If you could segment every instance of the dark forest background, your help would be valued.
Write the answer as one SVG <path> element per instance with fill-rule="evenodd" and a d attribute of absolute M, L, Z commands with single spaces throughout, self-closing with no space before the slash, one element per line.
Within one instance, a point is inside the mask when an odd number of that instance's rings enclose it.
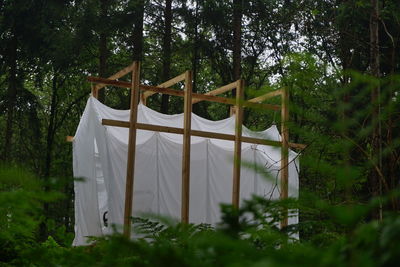
<path fill-rule="evenodd" d="M 400 150 L 400 77 L 400 3 L 396 0 L 235 0 L 223 1 L 201 0 L 126 0 L 122 1 L 96 0 L 61 1 L 53 0 L 1 0 L 0 5 L 0 150 L 0 261 L 10 264 L 56 265 L 109 263 L 123 265 L 130 264 L 149 265 L 170 263 L 188 265 L 243 264 L 252 263 L 276 265 L 389 265 L 396 262 L 400 254 L 399 208 Z M 246 85 L 245 99 L 251 98 L 285 86 L 290 90 L 290 138 L 292 142 L 308 144 L 300 159 L 300 200 L 268 202 L 253 198 L 240 212 L 226 206 L 221 228 L 162 224 L 145 219 L 136 219 L 154 241 L 128 241 L 117 235 L 106 240 L 100 239 L 92 249 L 70 248 L 74 229 L 72 147 L 65 137 L 74 134 L 91 89 L 85 78 L 89 75 L 107 77 L 130 64 L 134 60 L 142 60 L 141 83 L 156 85 L 190 69 L 194 71 L 193 92 L 204 93 L 243 77 Z M 245 110 L 244 124 L 255 131 L 279 122 L 280 115 L 270 111 Z M 182 98 L 154 95 L 147 101 L 150 107 L 164 113 L 180 113 L 183 109 Z M 110 87 L 101 91 L 99 99 L 111 107 L 129 109 L 129 91 Z M 204 101 L 193 105 L 193 111 L 200 116 L 214 120 L 225 118 L 229 113 L 229 107 Z M 300 210 L 300 224 L 286 229 L 276 229 L 272 221 L 279 221 L 279 208 L 290 206 Z M 249 212 L 260 214 L 259 207 L 272 214 L 273 220 L 260 219 L 264 228 L 235 218 Z M 300 234 L 300 241 L 288 241 L 286 234 L 291 231 Z"/>

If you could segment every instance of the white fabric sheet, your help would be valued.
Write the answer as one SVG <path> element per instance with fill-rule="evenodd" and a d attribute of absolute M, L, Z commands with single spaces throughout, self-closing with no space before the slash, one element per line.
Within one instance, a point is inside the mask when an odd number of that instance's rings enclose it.
<path fill-rule="evenodd" d="M 102 119 L 129 121 L 129 110 L 117 110 L 107 107 L 94 98 L 90 96 L 78 127 L 73 143 L 73 162 L 74 176 L 84 178 L 84 182 L 75 182 L 75 237 L 73 245 L 86 245 L 88 236 L 99 236 L 110 233 L 110 225 L 115 225 L 118 230 L 122 230 L 129 128 L 105 126 L 101 124 Z M 133 208 L 133 216 L 139 216 L 145 212 L 180 219 L 181 194 L 182 135 L 139 130 L 137 134 Z M 231 203 L 232 188 L 233 156 L 234 143 L 230 141 L 191 137 L 190 200 L 190 223 L 208 223 L 214 225 L 220 221 L 220 203 Z M 276 200 L 279 196 L 280 148 L 246 143 L 242 143 L 242 161 L 240 194 L 241 200 L 250 198 L 253 194 Z M 139 103 L 138 110 L 138 122 L 173 127 L 183 128 L 183 114 L 167 115 L 158 113 Z M 192 113 L 192 129 L 220 133 L 235 134 L 235 121 L 233 117 L 218 121 L 209 121 Z M 289 196 L 298 197 L 298 163 L 297 154 L 290 150 L 289 161 Z M 279 141 L 280 135 L 275 125 L 261 132 L 253 132 L 243 126 L 243 135 Z M 105 227 L 103 218 L 105 211 L 109 226 Z M 289 223 L 297 223 L 297 217 L 289 218 Z"/>

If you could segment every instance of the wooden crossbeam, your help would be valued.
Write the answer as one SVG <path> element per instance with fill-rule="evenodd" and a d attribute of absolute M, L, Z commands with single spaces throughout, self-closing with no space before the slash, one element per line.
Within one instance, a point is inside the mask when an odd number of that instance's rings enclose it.
<path fill-rule="evenodd" d="M 183 73 L 167 81 L 156 86 L 157 87 L 162 88 L 166 88 L 170 87 L 175 84 L 184 80 L 185 80 L 185 74 L 187 73 Z M 146 104 L 146 101 L 147 97 L 148 97 L 156 93 L 156 92 L 151 91 L 147 91 L 142 94 L 142 100 L 143 104 Z"/>
<path fill-rule="evenodd" d="M 144 130 L 169 133 L 176 134 L 183 134 L 183 129 L 181 128 L 172 127 L 156 125 L 137 123 L 136 126 L 137 129 Z M 194 136 L 213 139 L 217 139 L 229 141 L 235 141 L 235 135 L 218 133 L 196 130 L 191 130 L 191 135 Z M 242 136 L 241 141 L 247 143 L 280 147 L 282 146 L 282 142 L 269 140 L 258 138 Z M 127 121 L 123 121 L 106 119 L 102 119 L 102 124 L 106 126 L 111 126 L 129 128 L 130 123 Z M 302 150 L 306 148 L 306 145 L 297 143 L 292 143 L 288 142 L 289 147 Z"/>
<path fill-rule="evenodd" d="M 236 100 L 232 98 L 228 98 L 202 94 L 192 93 L 192 99 L 198 99 L 207 101 L 220 103 L 232 105 L 236 105 Z M 184 91 L 180 91 L 169 88 L 160 88 L 155 86 L 145 85 L 140 84 L 139 87 L 141 90 L 177 96 L 184 97 Z M 103 78 L 89 76 L 87 79 L 88 81 L 96 83 L 101 83 L 110 85 L 122 88 L 130 88 L 130 83 L 122 81 L 111 80 Z M 261 109 L 280 110 L 280 105 L 265 104 L 259 103 L 255 103 L 247 101 L 243 101 L 243 107 L 257 108 Z"/>
<path fill-rule="evenodd" d="M 109 80 L 115 80 L 122 77 L 132 71 L 134 66 L 134 63 L 132 63 L 132 64 L 128 66 L 114 74 L 108 77 Z M 106 84 L 97 84 L 94 88 L 97 94 L 97 91 L 106 86 Z"/>
<path fill-rule="evenodd" d="M 215 96 L 229 91 L 236 88 L 237 84 L 237 82 L 233 82 L 231 83 L 226 85 L 211 91 L 204 94 L 204 95 Z M 191 101 L 194 104 L 202 101 L 204 100 L 199 99 L 195 99 Z"/>
<path fill-rule="evenodd" d="M 279 89 L 265 94 L 248 100 L 248 102 L 259 103 L 276 96 L 282 95 L 282 89 Z"/>
<path fill-rule="evenodd" d="M 130 121 L 102 120 L 102 125 L 125 127 L 130 129 L 129 134 L 127 178 L 125 201 L 124 228 L 124 234 L 130 237 L 130 223 L 129 219 L 132 211 L 133 177 L 134 173 L 135 141 L 137 129 L 178 134 L 183 135 L 182 180 L 182 189 L 181 214 L 182 222 L 189 223 L 190 163 L 190 136 L 194 136 L 232 141 L 234 142 L 234 159 L 232 201 L 234 207 L 239 208 L 240 192 L 240 176 L 241 142 L 281 147 L 280 198 L 285 200 L 288 196 L 289 154 L 289 148 L 300 149 L 306 149 L 306 144 L 289 143 L 289 96 L 288 89 L 284 88 L 244 101 L 244 83 L 242 79 L 203 94 L 192 93 L 192 73 L 188 71 L 157 86 L 141 85 L 139 81 L 139 62 L 134 63 L 106 79 L 97 77 L 88 77 L 88 81 L 98 84 L 92 87 L 92 95 L 97 98 L 98 90 L 106 85 L 110 85 L 123 88 L 132 88 Z M 142 101 L 145 105 L 147 97 L 157 93 L 167 94 L 175 96 L 184 97 L 184 123 L 183 128 L 170 127 L 140 123 L 137 123 L 137 106 L 140 89 L 142 92 Z M 209 101 L 231 105 L 235 110 L 235 135 L 195 130 L 191 130 L 191 105 L 201 101 Z M 243 107 L 277 110 L 281 110 L 281 141 L 274 141 L 242 136 Z M 216 96 L 235 88 L 238 90 L 236 99 Z M 260 102 L 281 95 L 281 105 L 264 104 Z M 169 87 L 185 79 L 185 91 L 174 90 Z M 115 80 L 132 71 L 132 83 Z M 282 216 L 281 227 L 286 227 L 288 223 L 288 210 L 284 210 Z M 73 137 L 67 137 L 67 141 L 73 142 Z"/>

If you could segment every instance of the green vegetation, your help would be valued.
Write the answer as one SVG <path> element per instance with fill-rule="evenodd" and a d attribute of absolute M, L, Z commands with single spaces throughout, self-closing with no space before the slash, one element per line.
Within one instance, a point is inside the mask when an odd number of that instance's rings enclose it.
<path fill-rule="evenodd" d="M 48 0 L 0 0 L 0 151 L 0 266 L 182 265 L 337 266 L 395 266 L 400 258 L 399 175 L 400 115 L 400 7 L 395 0 L 380 1 L 370 0 L 302 0 L 298 1 L 278 0 L 225 1 L 143 0 L 119 1 L 95 0 L 64 1 Z M 215 229 L 207 225 L 183 225 L 172 222 L 167 218 L 132 218 L 138 239 L 128 240 L 118 234 L 93 239 L 93 245 L 86 247 L 71 247 L 74 227 L 72 160 L 71 144 L 65 142 L 65 136 L 74 134 L 90 91 L 90 85 L 84 80 L 87 75 L 108 76 L 131 63 L 133 59 L 142 59 L 142 83 L 157 84 L 190 68 L 194 71 L 194 92 L 203 93 L 242 77 L 246 84 L 246 99 L 286 86 L 290 92 L 290 138 L 292 142 L 308 144 L 300 159 L 300 199 L 273 201 L 257 198 L 250 200 L 238 211 L 226 205 L 221 223 Z M 279 114 L 269 111 L 245 110 L 244 125 L 255 130 L 265 129 L 273 122 L 279 125 Z M 183 111 L 182 100 L 176 97 L 164 98 L 154 94 L 148 101 L 150 107 L 171 114 Z M 109 87 L 99 98 L 108 105 L 122 110 L 129 107 L 128 91 Z M 194 105 L 193 111 L 203 117 L 216 120 L 227 117 L 229 107 L 202 102 Z M 282 229 L 276 227 L 284 208 L 299 210 L 299 223 Z"/>
<path fill-rule="evenodd" d="M 71 247 L 59 244 L 50 236 L 43 242 L 34 241 L 41 219 L 39 202 L 52 200 L 55 196 L 43 195 L 37 187 L 37 180 L 30 173 L 14 168 L 4 168 L 0 170 L 1 183 L 5 185 L 0 192 L 1 214 L 2 221 L 1 228 L 1 257 L 4 265 L 52 266 L 79 266 L 98 265 L 105 266 L 114 265 L 119 266 L 134 265 L 145 266 L 166 265 L 199 266 L 229 265 L 240 266 L 244 264 L 278 266 L 378 266 L 392 266 L 399 258 L 399 232 L 400 220 L 395 213 L 386 213 L 382 221 L 366 221 L 369 212 L 380 204 L 386 204 L 390 198 L 399 196 L 394 194 L 382 199 L 374 199 L 364 204 L 355 204 L 333 205 L 313 195 L 305 194 L 299 200 L 273 201 L 257 198 L 250 200 L 238 211 L 229 206 L 225 206 L 222 223 L 215 229 L 207 225 L 190 225 L 174 224 L 162 218 L 157 220 L 133 218 L 134 226 L 140 238 L 130 241 L 118 234 L 93 240 L 93 245 L 86 247 Z M 281 209 L 286 207 L 298 209 L 310 218 L 280 231 L 276 226 Z M 300 232 L 301 240 L 289 237 Z M 65 239 L 69 238 L 67 233 Z"/>

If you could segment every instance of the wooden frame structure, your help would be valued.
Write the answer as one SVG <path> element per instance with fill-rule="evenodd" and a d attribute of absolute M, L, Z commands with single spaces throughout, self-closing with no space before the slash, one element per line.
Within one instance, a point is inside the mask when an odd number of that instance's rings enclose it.
<path fill-rule="evenodd" d="M 129 133 L 125 198 L 124 221 L 124 235 L 129 237 L 131 232 L 130 218 L 132 213 L 133 201 L 136 133 L 138 129 L 179 134 L 183 134 L 182 175 L 181 220 L 184 224 L 189 222 L 190 174 L 190 137 L 193 136 L 234 141 L 234 162 L 233 173 L 232 206 L 239 208 L 240 192 L 241 142 L 281 147 L 281 163 L 280 176 L 281 182 L 280 199 L 288 198 L 288 166 L 289 162 L 288 155 L 289 148 L 304 149 L 306 145 L 289 142 L 289 130 L 288 126 L 289 114 L 289 93 L 287 89 L 283 88 L 249 100 L 244 101 L 244 83 L 241 79 L 204 94 L 192 93 L 192 72 L 188 71 L 157 86 L 152 86 L 140 84 L 140 62 L 136 61 L 107 79 L 89 76 L 87 80 L 92 83 L 92 95 L 97 99 L 99 90 L 107 85 L 131 89 L 130 110 L 130 121 L 121 121 L 105 119 L 101 120 L 103 125 L 129 128 Z M 144 105 L 148 97 L 156 93 L 184 97 L 184 117 L 183 128 L 179 128 L 139 123 L 137 121 L 137 115 L 139 98 Z M 192 104 L 201 101 L 209 101 L 233 105 L 235 109 L 235 134 L 233 135 L 194 130 L 191 129 L 191 118 Z M 243 107 L 277 110 L 281 110 L 281 142 L 242 136 Z M 281 106 L 260 103 L 275 96 L 281 96 Z M 236 88 L 236 99 L 216 96 Z M 184 91 L 175 90 L 168 87 L 183 81 L 185 85 Z M 131 83 L 116 80 L 132 71 Z M 287 209 L 282 216 L 281 227 L 288 226 L 288 213 Z M 67 140 L 72 141 L 74 137 L 67 137 Z"/>

